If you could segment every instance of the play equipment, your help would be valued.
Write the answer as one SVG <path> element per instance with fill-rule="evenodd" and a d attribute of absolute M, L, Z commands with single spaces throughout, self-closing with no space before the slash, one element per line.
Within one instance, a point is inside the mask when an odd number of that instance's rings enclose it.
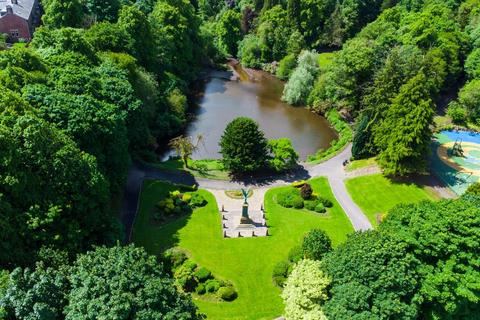
<path fill-rule="evenodd" d="M 451 155 L 453 156 L 464 157 L 464 153 L 463 149 L 461 145 L 462 141 L 461 139 L 456 139 L 454 144 L 451 150 Z"/>

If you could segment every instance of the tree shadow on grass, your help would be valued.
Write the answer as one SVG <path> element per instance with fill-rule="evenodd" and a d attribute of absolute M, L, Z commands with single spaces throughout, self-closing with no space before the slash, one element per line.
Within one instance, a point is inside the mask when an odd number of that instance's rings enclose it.
<path fill-rule="evenodd" d="M 301 180 L 307 180 L 311 178 L 307 170 L 301 165 L 297 165 L 295 168 L 289 171 L 281 173 L 275 173 L 271 171 L 265 171 L 257 172 L 253 174 L 249 175 L 230 175 L 231 181 L 241 183 L 246 185 L 250 185 L 258 187 L 267 186 L 278 181 L 283 181 L 289 183 Z"/>

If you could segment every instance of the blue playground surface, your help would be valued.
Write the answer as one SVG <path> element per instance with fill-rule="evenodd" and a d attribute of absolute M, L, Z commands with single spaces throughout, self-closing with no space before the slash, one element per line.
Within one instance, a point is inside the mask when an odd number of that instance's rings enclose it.
<path fill-rule="evenodd" d="M 480 133 L 464 131 L 444 131 L 435 134 L 432 146 L 432 169 L 433 173 L 452 189 L 455 193 L 459 195 L 463 194 L 467 187 L 471 184 L 480 180 Z M 454 149 L 460 150 L 460 153 L 454 151 Z"/>

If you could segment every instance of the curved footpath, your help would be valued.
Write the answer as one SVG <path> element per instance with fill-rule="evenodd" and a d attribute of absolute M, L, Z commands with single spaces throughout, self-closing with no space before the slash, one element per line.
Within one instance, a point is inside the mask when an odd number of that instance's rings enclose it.
<path fill-rule="evenodd" d="M 309 179 L 314 177 L 323 176 L 327 177 L 334 195 L 341 206 L 349 218 L 355 230 L 367 230 L 372 228 L 371 224 L 358 206 L 353 201 L 347 191 L 344 181 L 347 176 L 343 167 L 343 162 L 351 158 L 351 143 L 343 151 L 332 158 L 326 161 L 316 165 L 304 164 L 292 173 L 266 179 L 252 179 L 239 182 L 233 181 L 212 180 L 194 177 L 188 173 L 180 171 L 176 172 L 164 170 L 140 164 L 134 164 L 130 169 L 125 188 L 122 206 L 122 221 L 125 227 L 130 240 L 136 213 L 137 213 L 141 189 L 144 179 L 153 179 L 167 181 L 173 183 L 189 185 L 197 184 L 200 188 L 212 190 L 230 190 L 245 187 L 267 189 L 272 187 L 285 185 L 298 180 Z M 361 174 L 369 174 L 379 172 L 378 170 L 362 172 Z"/>

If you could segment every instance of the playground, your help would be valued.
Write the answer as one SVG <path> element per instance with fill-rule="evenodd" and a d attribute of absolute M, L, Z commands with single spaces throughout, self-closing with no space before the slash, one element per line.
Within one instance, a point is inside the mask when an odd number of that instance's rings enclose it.
<path fill-rule="evenodd" d="M 433 172 L 457 194 L 461 195 L 470 184 L 480 179 L 480 134 L 466 131 L 443 131 L 435 135 L 435 139 L 433 145 L 432 168 Z"/>

